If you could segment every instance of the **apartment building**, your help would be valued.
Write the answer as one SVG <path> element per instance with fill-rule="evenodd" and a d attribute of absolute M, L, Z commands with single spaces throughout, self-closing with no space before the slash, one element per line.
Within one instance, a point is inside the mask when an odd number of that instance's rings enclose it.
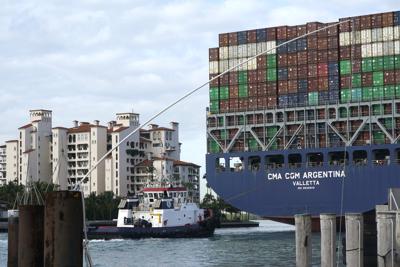
<path fill-rule="evenodd" d="M 7 183 L 6 174 L 6 145 L 1 145 L 0 148 L 0 186 L 5 184 Z"/>
<path fill-rule="evenodd" d="M 18 146 L 18 140 L 9 140 L 8 142 L 7 140 L 5 144 L 6 148 L 6 177 L 7 183 L 14 182 L 14 183 L 18 183 L 19 174 L 18 169 L 19 171 L 18 162 L 19 158 L 18 151 L 19 151 Z"/>

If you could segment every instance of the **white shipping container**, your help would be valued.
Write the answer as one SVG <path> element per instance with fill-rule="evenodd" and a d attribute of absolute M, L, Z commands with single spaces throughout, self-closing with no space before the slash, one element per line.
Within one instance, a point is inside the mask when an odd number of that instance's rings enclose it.
<path fill-rule="evenodd" d="M 255 58 L 253 59 L 249 61 L 248 60 L 247 66 L 248 70 L 256 70 L 257 68 L 257 59 Z"/>
<path fill-rule="evenodd" d="M 256 43 L 249 43 L 251 44 L 247 44 L 247 56 L 250 57 L 255 56 L 257 51 L 257 48 Z"/>
<path fill-rule="evenodd" d="M 395 40 L 397 41 L 394 41 L 394 54 L 400 54 L 400 42 L 399 40 Z"/>
<path fill-rule="evenodd" d="M 361 48 L 361 52 L 362 58 L 368 57 L 372 57 L 372 45 L 370 44 L 362 44 Z"/>
<path fill-rule="evenodd" d="M 276 54 L 276 49 L 272 49 L 275 47 L 276 47 L 276 41 L 267 41 L 267 49 L 269 52 L 266 54 Z M 269 51 L 270 49 L 271 51 Z"/>
<path fill-rule="evenodd" d="M 245 44 L 241 45 L 238 45 L 238 58 L 242 58 L 247 57 L 247 45 Z"/>
<path fill-rule="evenodd" d="M 217 61 L 210 61 L 209 64 L 209 73 L 212 74 L 216 74 L 220 72 L 218 72 L 219 68 L 219 62 Z"/>
<path fill-rule="evenodd" d="M 245 63 L 241 65 L 238 67 L 239 72 L 240 71 L 247 70 L 247 64 Z M 238 61 L 238 63 L 242 63 L 246 61 L 248 59 L 246 58 L 239 58 Z"/>
<path fill-rule="evenodd" d="M 265 42 L 260 42 L 255 44 L 257 44 L 257 54 L 259 54 L 267 50 L 267 43 Z"/>
<path fill-rule="evenodd" d="M 228 47 L 220 47 L 219 50 L 219 59 L 228 59 L 228 55 L 229 55 L 228 51 Z"/>
<path fill-rule="evenodd" d="M 227 70 L 228 70 L 229 66 L 229 61 L 227 60 L 220 60 L 219 65 L 219 72 L 221 73 Z"/>
<path fill-rule="evenodd" d="M 355 33 L 351 32 L 349 34 L 351 42 L 351 44 L 361 44 L 361 33 L 362 32 L 358 31 L 353 32 Z"/>
<path fill-rule="evenodd" d="M 400 38 L 400 25 L 396 26 L 393 27 L 393 32 L 394 40 L 399 40 Z"/>
<path fill-rule="evenodd" d="M 378 43 L 373 43 L 372 46 L 372 56 L 376 57 L 377 56 L 382 56 L 383 54 L 383 43 L 381 42 L 376 42 Z"/>
<path fill-rule="evenodd" d="M 393 27 L 386 27 L 382 28 L 382 33 L 383 41 L 389 41 L 393 40 L 393 36 L 394 32 L 393 31 Z"/>
<path fill-rule="evenodd" d="M 237 58 L 238 56 L 238 46 L 229 46 L 228 55 L 229 55 L 229 59 Z"/>
<path fill-rule="evenodd" d="M 371 41 L 374 42 L 379 42 L 383 40 L 383 37 L 382 28 L 375 28 L 371 30 Z"/>
<path fill-rule="evenodd" d="M 383 55 L 393 55 L 394 53 L 394 45 L 393 41 L 386 41 L 388 42 L 383 42 Z"/>
<path fill-rule="evenodd" d="M 365 29 L 367 30 L 362 30 L 361 33 L 361 43 L 363 44 L 370 43 L 371 41 L 371 29 Z"/>
<path fill-rule="evenodd" d="M 345 46 L 350 45 L 350 33 L 348 32 L 343 32 L 339 34 L 339 45 L 341 46 Z"/>
<path fill-rule="evenodd" d="M 237 65 L 239 61 L 237 60 L 239 59 L 234 58 L 236 59 L 230 59 L 229 62 L 229 69 Z M 239 69 L 235 68 L 237 69 L 233 69 L 232 71 L 236 71 Z"/>

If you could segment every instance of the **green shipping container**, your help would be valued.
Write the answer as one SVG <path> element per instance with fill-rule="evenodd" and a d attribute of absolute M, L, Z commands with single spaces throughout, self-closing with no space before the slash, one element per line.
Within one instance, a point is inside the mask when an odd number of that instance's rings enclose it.
<path fill-rule="evenodd" d="M 360 88 L 353 88 L 355 89 L 351 89 L 351 101 L 354 102 L 360 102 L 362 99 L 362 89 Z"/>
<path fill-rule="evenodd" d="M 239 71 L 238 74 L 238 83 L 241 84 L 247 84 L 247 71 Z"/>
<path fill-rule="evenodd" d="M 240 98 L 247 97 L 248 97 L 248 88 L 247 84 L 240 84 L 239 87 L 239 91 L 238 93 Z"/>
<path fill-rule="evenodd" d="M 219 100 L 219 88 L 217 87 L 210 87 L 209 91 L 210 93 L 210 100 Z"/>
<path fill-rule="evenodd" d="M 229 87 L 227 86 L 221 86 L 219 89 L 219 99 L 221 100 L 225 100 L 229 98 Z"/>
<path fill-rule="evenodd" d="M 384 144 L 385 140 L 385 134 L 383 132 L 379 131 L 374 131 L 373 134 L 373 140 L 374 144 Z"/>
<path fill-rule="evenodd" d="M 369 101 L 373 99 L 373 91 L 372 87 L 367 87 L 362 89 L 362 101 Z"/>
<path fill-rule="evenodd" d="M 398 84 L 399 85 L 394 85 L 395 94 L 396 98 L 400 98 L 400 85 Z"/>
<path fill-rule="evenodd" d="M 227 138 L 226 130 L 221 130 L 220 135 L 221 139 L 223 139 L 223 140 Z"/>
<path fill-rule="evenodd" d="M 340 118 L 346 118 L 347 116 L 347 109 L 343 107 L 339 108 L 339 114 Z"/>
<path fill-rule="evenodd" d="M 353 74 L 352 77 L 352 88 L 359 87 L 361 87 L 361 74 Z"/>
<path fill-rule="evenodd" d="M 379 104 L 374 105 L 372 107 L 372 111 L 373 115 L 382 115 L 383 113 L 383 106 Z"/>
<path fill-rule="evenodd" d="M 383 57 L 374 57 L 373 60 L 373 71 L 379 71 L 383 70 L 384 60 L 383 62 Z"/>
<path fill-rule="evenodd" d="M 351 101 L 351 93 L 349 89 L 342 89 L 340 92 L 340 97 L 341 103 L 347 103 Z"/>
<path fill-rule="evenodd" d="M 340 73 L 341 75 L 350 74 L 351 70 L 351 67 L 350 60 L 344 60 L 340 61 Z"/>
<path fill-rule="evenodd" d="M 220 148 L 216 141 L 212 140 L 210 140 L 209 145 L 210 145 L 209 148 L 211 153 L 216 153 L 220 152 Z"/>
<path fill-rule="evenodd" d="M 400 69 L 400 55 L 394 55 L 395 69 Z"/>
<path fill-rule="evenodd" d="M 244 117 L 242 116 L 238 116 L 238 125 L 244 125 Z"/>
<path fill-rule="evenodd" d="M 371 72 L 373 71 L 373 67 L 372 64 L 373 66 L 372 60 L 373 62 L 373 58 L 366 58 L 362 59 L 362 71 L 365 72 Z"/>
<path fill-rule="evenodd" d="M 385 119 L 384 120 L 384 125 L 386 129 L 392 129 L 393 125 L 392 124 L 392 120 L 391 118 L 387 118 Z"/>
<path fill-rule="evenodd" d="M 277 79 L 277 73 L 276 68 L 272 68 L 270 69 L 271 68 L 267 69 L 267 81 L 276 81 Z"/>
<path fill-rule="evenodd" d="M 265 127 L 267 128 L 266 135 L 267 133 L 267 137 L 271 137 L 272 138 L 277 133 L 278 129 L 278 127 L 274 126 Z"/>
<path fill-rule="evenodd" d="M 380 100 L 384 98 L 384 94 L 382 85 L 377 87 L 373 87 L 373 100 Z"/>
<path fill-rule="evenodd" d="M 311 105 L 318 105 L 318 92 L 309 92 L 308 95 L 308 104 Z"/>
<path fill-rule="evenodd" d="M 276 54 L 268 54 L 267 57 L 267 68 L 276 68 L 277 65 Z"/>
<path fill-rule="evenodd" d="M 224 124 L 224 117 L 218 117 L 218 126 L 223 126 Z"/>
<path fill-rule="evenodd" d="M 387 70 L 394 69 L 395 65 L 395 60 L 394 56 L 390 55 L 392 56 L 384 56 L 383 59 L 384 70 Z"/>
<path fill-rule="evenodd" d="M 392 85 L 388 85 L 383 87 L 384 93 L 384 98 L 387 99 L 394 99 L 395 97 L 395 87 Z"/>
<path fill-rule="evenodd" d="M 210 112 L 213 113 L 218 113 L 219 111 L 219 101 L 210 101 Z"/>
<path fill-rule="evenodd" d="M 373 72 L 373 85 L 375 86 L 379 86 L 383 85 L 384 77 L 384 75 L 382 71 L 377 71 L 379 72 Z"/>
<path fill-rule="evenodd" d="M 251 152 L 252 151 L 257 151 L 258 149 L 258 145 L 257 141 L 253 138 L 249 139 L 248 140 L 248 146 Z"/>

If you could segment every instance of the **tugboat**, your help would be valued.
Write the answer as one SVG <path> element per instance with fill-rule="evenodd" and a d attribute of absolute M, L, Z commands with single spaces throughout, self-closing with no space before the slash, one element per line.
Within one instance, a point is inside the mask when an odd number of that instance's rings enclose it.
<path fill-rule="evenodd" d="M 140 195 L 137 197 L 122 199 L 119 205 L 118 217 L 116 226 L 89 226 L 87 233 L 89 239 L 126 239 L 151 238 L 185 238 L 208 237 L 214 235 L 215 225 L 213 215 L 211 210 L 200 209 L 197 204 L 186 201 L 187 191 L 184 187 L 171 187 L 144 188 Z"/>

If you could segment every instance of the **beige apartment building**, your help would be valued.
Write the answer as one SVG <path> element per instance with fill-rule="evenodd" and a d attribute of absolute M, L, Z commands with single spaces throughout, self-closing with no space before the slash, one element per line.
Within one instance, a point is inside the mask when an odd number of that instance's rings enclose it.
<path fill-rule="evenodd" d="M 0 186 L 5 184 L 7 183 L 6 174 L 6 145 L 1 145 L 0 148 Z"/>

